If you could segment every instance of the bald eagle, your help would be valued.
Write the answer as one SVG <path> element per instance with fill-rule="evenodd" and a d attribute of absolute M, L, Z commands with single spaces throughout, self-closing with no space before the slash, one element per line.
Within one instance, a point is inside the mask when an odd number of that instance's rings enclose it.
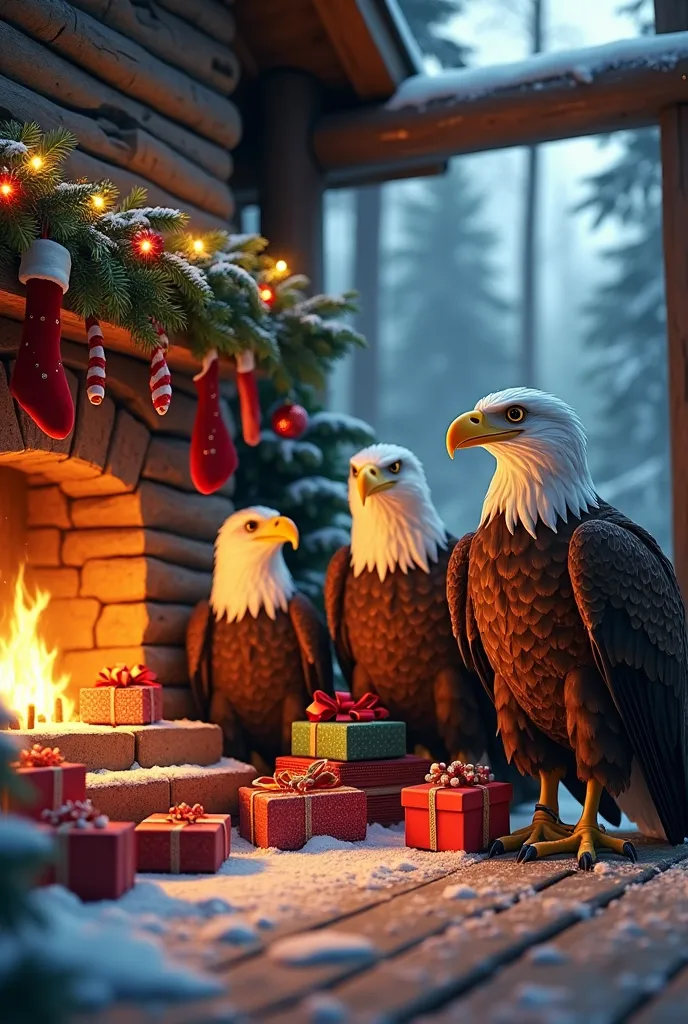
<path fill-rule="evenodd" d="M 541 790 L 532 825 L 494 843 L 493 854 L 518 849 L 520 861 L 559 853 L 575 853 L 581 868 L 591 869 L 601 849 L 636 858 L 633 844 L 610 836 L 598 828 L 599 802 L 608 790 L 642 833 L 680 844 L 688 833 L 686 713 L 688 709 L 687 641 L 684 603 L 670 562 L 650 534 L 598 497 L 588 468 L 586 435 L 577 414 L 561 400 L 533 389 L 515 388 L 490 395 L 452 422 L 445 437 L 448 452 L 475 446 L 486 447 L 498 463 L 484 503 L 480 527 L 457 543 L 448 566 L 448 595 L 454 631 L 464 662 L 481 680 L 495 702 L 499 728 L 507 756 L 523 772 L 540 778 Z M 586 789 L 582 816 L 573 829 L 560 823 L 557 790 L 572 761 Z"/>
<path fill-rule="evenodd" d="M 303 718 L 305 707 L 316 688 L 333 693 L 331 650 L 326 627 L 311 602 L 297 590 L 285 562 L 282 549 L 286 542 L 298 547 L 299 535 L 295 523 L 275 510 L 257 505 L 232 514 L 218 531 L 210 602 L 200 602 L 191 616 L 187 632 L 187 649 L 191 686 L 202 717 L 223 726 L 226 753 L 245 759 L 252 755 L 257 768 L 267 770 L 277 755 L 290 751 L 292 721 Z"/>
<path fill-rule="evenodd" d="M 453 639 L 446 597 L 447 559 L 456 540 L 450 537 L 433 504 L 422 464 L 410 450 L 390 444 L 375 444 L 351 457 L 348 491 L 352 519 L 351 544 L 338 550 L 330 561 L 325 584 L 325 602 L 328 624 L 344 677 L 356 699 L 368 690 L 377 693 L 393 718 L 405 720 L 410 750 L 420 745 L 439 761 L 458 756 L 473 762 L 494 744 L 496 725 L 495 714 L 478 681 L 465 670 Z"/>

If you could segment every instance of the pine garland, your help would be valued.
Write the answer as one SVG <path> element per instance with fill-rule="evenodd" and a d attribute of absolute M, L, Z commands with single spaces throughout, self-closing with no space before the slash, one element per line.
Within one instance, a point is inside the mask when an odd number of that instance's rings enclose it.
<path fill-rule="evenodd" d="M 259 366 L 283 393 L 300 383 L 322 389 L 331 365 L 353 346 L 364 344 L 363 338 L 341 319 L 355 310 L 354 295 L 307 297 L 308 280 L 301 275 L 289 275 L 266 253 L 267 241 L 258 235 L 230 235 L 220 230 L 193 237 L 185 229 L 189 217 L 179 210 L 146 205 L 146 189 L 137 187 L 121 201 L 112 182 L 65 181 L 61 165 L 79 141 L 64 128 L 45 133 L 36 124 L 0 123 L 0 262 L 16 271 L 21 255 L 37 237 L 49 237 L 68 248 L 73 262 L 67 305 L 84 319 L 91 316 L 127 330 L 136 344 L 150 354 L 159 340 L 152 322 L 158 321 L 168 333 L 185 331 L 197 357 L 215 348 L 222 356 L 235 356 L 247 349 L 253 351 Z"/>

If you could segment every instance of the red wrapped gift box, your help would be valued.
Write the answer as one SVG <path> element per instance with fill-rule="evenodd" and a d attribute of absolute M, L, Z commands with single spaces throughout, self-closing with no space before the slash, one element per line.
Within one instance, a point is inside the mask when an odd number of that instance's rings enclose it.
<path fill-rule="evenodd" d="M 420 849 L 446 851 L 484 852 L 494 840 L 510 832 L 509 809 L 513 787 L 508 783 L 493 782 L 483 786 L 450 788 L 425 784 L 405 788 L 402 792 L 402 803 L 405 809 L 405 833 L 407 846 Z"/>
<path fill-rule="evenodd" d="M 242 786 L 239 791 L 240 835 L 256 846 L 267 848 L 272 847 L 287 851 L 301 849 L 312 836 L 324 835 L 350 842 L 365 840 L 367 825 L 366 795 L 362 790 L 340 786 L 329 789 L 317 789 L 304 793 L 287 790 L 276 791 Z"/>
<path fill-rule="evenodd" d="M 86 765 L 64 762 L 60 765 L 47 767 L 19 767 L 14 770 L 29 782 L 33 791 L 26 804 L 17 802 L 10 797 L 7 797 L 5 809 L 17 814 L 37 820 L 41 819 L 42 811 L 46 809 L 54 810 L 60 807 L 69 800 L 82 802 L 85 798 L 86 777 Z"/>
<path fill-rule="evenodd" d="M 56 846 L 56 853 L 54 865 L 41 880 L 42 884 L 60 883 L 84 901 L 92 901 L 118 898 L 133 887 L 136 867 L 134 823 L 110 822 L 103 827 L 88 826 L 81 829 L 68 824 L 55 827 L 48 825 L 39 825 L 39 829 L 53 835 Z"/>
<path fill-rule="evenodd" d="M 230 854 L 231 820 L 229 814 L 205 814 L 194 822 L 173 820 L 169 814 L 157 813 L 148 817 L 136 827 L 137 859 L 137 869 L 141 872 L 166 872 L 177 874 L 215 873 Z"/>
<path fill-rule="evenodd" d="M 405 757 L 370 761 L 348 762 L 327 760 L 327 768 L 335 773 L 341 785 L 362 789 L 367 794 L 367 823 L 394 824 L 404 820 L 404 812 L 401 802 L 401 792 L 404 787 L 422 783 L 430 768 L 431 760 L 411 755 Z M 317 759 L 295 756 L 281 756 L 276 759 L 275 771 L 303 772 Z"/>

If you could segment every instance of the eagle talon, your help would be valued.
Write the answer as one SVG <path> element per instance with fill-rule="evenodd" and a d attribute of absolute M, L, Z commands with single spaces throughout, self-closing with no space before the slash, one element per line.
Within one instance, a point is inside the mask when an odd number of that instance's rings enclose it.
<path fill-rule="evenodd" d="M 503 843 L 499 838 L 493 842 L 488 855 L 488 859 L 501 855 L 505 852 L 505 848 Z"/>
<path fill-rule="evenodd" d="M 589 852 L 585 852 L 579 857 L 578 864 L 579 870 L 586 872 L 592 871 L 594 867 L 594 861 L 592 856 Z"/>
<path fill-rule="evenodd" d="M 624 841 L 622 851 L 624 856 L 625 856 L 634 863 L 637 863 L 638 859 L 638 855 L 637 850 L 634 844 L 629 841 Z"/>
<path fill-rule="evenodd" d="M 524 845 L 519 852 L 517 859 L 517 863 L 526 863 L 537 859 L 538 853 L 535 845 Z"/>

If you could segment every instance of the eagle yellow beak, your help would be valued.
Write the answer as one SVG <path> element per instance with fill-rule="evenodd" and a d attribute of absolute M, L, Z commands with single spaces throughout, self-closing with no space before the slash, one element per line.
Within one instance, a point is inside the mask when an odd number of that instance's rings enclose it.
<path fill-rule="evenodd" d="M 391 488 L 395 486 L 398 481 L 384 469 L 373 464 L 368 464 L 360 469 L 357 479 L 357 485 L 362 504 L 365 505 L 367 498 L 371 495 Z"/>
<path fill-rule="evenodd" d="M 446 445 L 449 456 L 453 459 L 455 451 L 459 448 L 466 448 L 501 442 L 520 435 L 523 430 L 516 428 L 501 428 L 491 423 L 482 411 L 473 410 L 463 414 L 454 420 L 449 427 L 446 434 Z"/>
<path fill-rule="evenodd" d="M 253 535 L 254 539 L 276 543 L 284 543 L 289 542 L 295 551 L 299 545 L 299 532 L 297 526 L 290 518 L 283 516 L 278 517 L 262 522 Z"/>

